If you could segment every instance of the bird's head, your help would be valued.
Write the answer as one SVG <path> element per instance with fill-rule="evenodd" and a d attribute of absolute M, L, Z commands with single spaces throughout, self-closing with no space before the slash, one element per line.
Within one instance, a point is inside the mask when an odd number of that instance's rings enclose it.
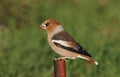
<path fill-rule="evenodd" d="M 57 30 L 64 29 L 62 28 L 62 24 L 61 26 L 60 23 L 52 19 L 49 19 L 45 21 L 40 25 L 40 28 L 45 30 L 49 33 L 51 33 Z M 60 29 L 58 29 L 58 28 L 59 28 Z"/>

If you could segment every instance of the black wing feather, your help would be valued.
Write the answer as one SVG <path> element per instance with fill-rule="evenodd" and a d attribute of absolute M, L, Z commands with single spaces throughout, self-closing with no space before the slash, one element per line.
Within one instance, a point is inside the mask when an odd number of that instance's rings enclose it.
<path fill-rule="evenodd" d="M 87 56 L 92 57 L 86 50 L 75 41 L 74 40 L 67 32 L 63 31 L 61 32 L 60 32 L 56 34 L 52 37 L 52 40 L 61 40 L 65 41 L 74 42 L 76 43 L 76 46 L 72 47 L 67 47 L 55 42 L 54 43 L 55 45 L 64 49 L 77 53 Z"/>
<path fill-rule="evenodd" d="M 55 42 L 54 43 L 56 46 L 67 50 L 80 54 L 87 56 L 92 57 L 83 47 L 78 46 L 71 48 L 73 47 L 67 47 Z"/>

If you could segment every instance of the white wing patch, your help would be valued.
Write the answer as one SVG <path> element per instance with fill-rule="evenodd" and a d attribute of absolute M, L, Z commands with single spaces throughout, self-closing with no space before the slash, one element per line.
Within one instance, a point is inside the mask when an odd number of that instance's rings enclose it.
<path fill-rule="evenodd" d="M 66 47 L 71 47 L 73 46 L 69 45 L 67 41 L 57 40 L 53 40 L 51 41 L 57 43 Z"/>

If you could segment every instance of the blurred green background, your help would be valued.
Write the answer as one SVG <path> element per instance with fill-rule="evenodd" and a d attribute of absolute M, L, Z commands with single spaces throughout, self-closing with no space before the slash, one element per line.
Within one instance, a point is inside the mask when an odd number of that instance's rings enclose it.
<path fill-rule="evenodd" d="M 108 77 L 106 76 L 113 77 L 120 77 L 120 0 L 0 0 L 0 77 L 53 77 L 54 73 L 53 72 L 54 68 L 53 67 L 53 58 L 55 57 L 59 57 L 49 46 L 47 40 L 47 33 L 44 31 L 39 29 L 39 25 L 45 20 L 51 18 L 56 20 L 60 22 L 68 32 L 76 40 L 85 48 L 89 51 L 89 52 L 100 64 L 99 66 L 93 65 L 92 67 L 88 67 L 88 66 L 85 60 L 81 59 L 72 60 L 68 60 L 66 63 L 67 67 L 67 77 Z"/>

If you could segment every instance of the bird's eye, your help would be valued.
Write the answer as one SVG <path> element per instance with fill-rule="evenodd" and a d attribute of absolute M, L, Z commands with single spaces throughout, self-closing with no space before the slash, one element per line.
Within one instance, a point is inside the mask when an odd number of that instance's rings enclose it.
<path fill-rule="evenodd" d="M 45 23 L 46 27 L 50 24 L 49 23 Z"/>

